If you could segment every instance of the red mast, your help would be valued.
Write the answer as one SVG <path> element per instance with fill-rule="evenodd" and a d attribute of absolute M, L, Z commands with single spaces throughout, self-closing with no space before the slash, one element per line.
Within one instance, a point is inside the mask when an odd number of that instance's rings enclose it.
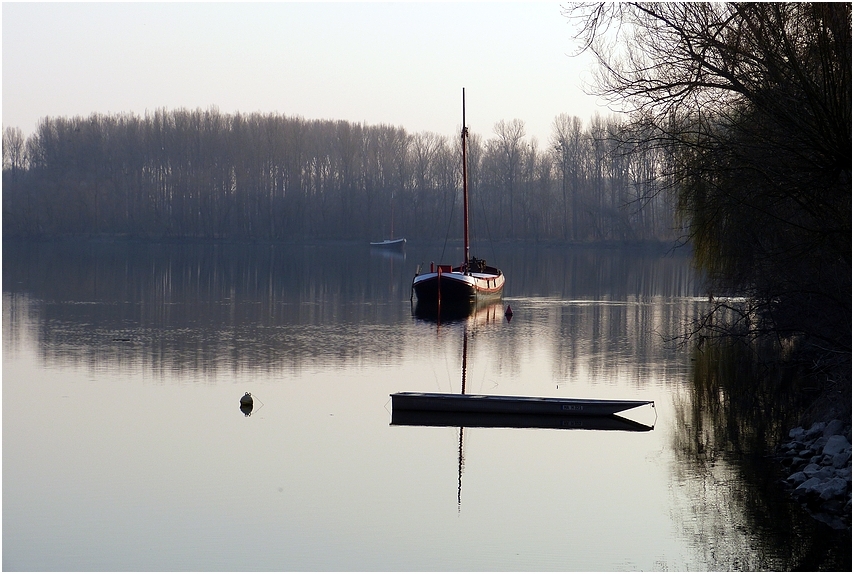
<path fill-rule="evenodd" d="M 464 206 L 463 204 L 464 216 L 464 244 L 465 258 L 464 267 L 467 273 L 469 272 L 469 263 L 470 259 L 469 246 L 469 229 L 468 206 L 467 177 L 467 152 L 466 145 L 468 133 L 465 120 L 465 89 L 464 87 L 462 92 L 463 112 L 463 124 L 461 133 L 462 147 L 462 156 L 463 192 Z"/>

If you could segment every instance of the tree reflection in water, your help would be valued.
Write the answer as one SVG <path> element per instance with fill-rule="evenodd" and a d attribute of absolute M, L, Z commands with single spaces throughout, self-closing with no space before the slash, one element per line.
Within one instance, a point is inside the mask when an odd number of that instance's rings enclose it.
<path fill-rule="evenodd" d="M 802 388 L 798 369 L 763 361 L 771 350 L 759 342 L 750 347 L 738 341 L 708 340 L 693 352 L 693 385 L 677 400 L 674 450 L 681 464 L 675 465 L 676 483 L 691 490 L 675 489 L 692 500 L 695 515 L 682 517 L 683 525 L 700 562 L 730 570 L 773 571 L 810 570 L 851 571 L 850 531 L 836 531 L 810 517 L 786 492 L 780 482 L 783 478 L 778 462 L 768 455 L 793 426 L 798 425 L 798 416 L 812 397 L 808 389 Z M 692 480 L 680 473 L 693 472 Z M 734 527 L 740 532 L 734 536 L 730 531 Z M 730 540 L 722 546 L 720 540 Z"/>

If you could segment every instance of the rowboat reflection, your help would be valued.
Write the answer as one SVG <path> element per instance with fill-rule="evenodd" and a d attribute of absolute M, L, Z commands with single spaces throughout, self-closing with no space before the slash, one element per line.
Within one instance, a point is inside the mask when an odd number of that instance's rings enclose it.
<path fill-rule="evenodd" d="M 438 411 L 420 411 L 392 409 L 391 425 L 400 426 L 491 428 L 527 428 L 605 430 L 642 432 L 654 430 L 654 426 L 648 425 L 620 416 L 564 416 L 532 414 L 489 413 Z"/>

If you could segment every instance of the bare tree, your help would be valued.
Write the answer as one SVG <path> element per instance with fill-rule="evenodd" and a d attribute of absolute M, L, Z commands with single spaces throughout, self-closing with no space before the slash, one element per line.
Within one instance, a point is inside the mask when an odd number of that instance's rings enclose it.
<path fill-rule="evenodd" d="M 521 164 L 523 153 L 525 132 L 524 123 L 517 118 L 509 122 L 502 120 L 495 124 L 494 131 L 496 138 L 490 141 L 491 146 L 499 171 L 498 175 L 501 183 L 503 192 L 506 196 L 508 212 L 507 221 L 507 231 L 511 237 L 515 236 L 516 230 L 516 220 L 515 207 L 519 174 L 522 168 Z"/>
<path fill-rule="evenodd" d="M 459 138 L 426 133 L 410 135 L 403 128 L 265 114 L 224 114 L 212 109 L 153 110 L 142 117 L 126 114 L 42 119 L 35 134 L 24 142 L 19 129 L 5 129 L 3 184 L 4 233 L 13 235 L 104 234 L 141 237 L 264 239 L 332 238 L 373 239 L 389 230 L 393 197 L 395 232 L 412 237 L 459 237 L 454 214 L 462 197 Z M 558 136 L 566 161 L 556 160 L 552 149 L 541 153 L 535 140 L 526 141 L 522 121 L 500 122 L 498 135 L 488 140 L 471 133 L 468 150 L 472 232 L 479 237 L 605 239 L 617 239 L 615 229 L 627 237 L 644 235 L 633 227 L 642 223 L 612 206 L 614 197 L 627 197 L 627 180 L 614 170 L 613 144 L 607 142 L 614 121 L 599 121 L 598 176 L 593 179 L 593 137 L 578 118 L 570 118 Z M 595 221 L 599 234 L 590 233 Z M 598 200 L 608 213 L 595 207 Z"/>
<path fill-rule="evenodd" d="M 827 361 L 840 356 L 850 362 L 851 228 L 851 3 L 642 3 L 598 4 L 575 4 L 566 14 L 581 25 L 579 38 L 600 63 L 599 93 L 634 113 L 635 121 L 647 124 L 641 142 L 658 144 L 673 159 L 660 164 L 671 171 L 662 175 L 678 194 L 681 214 L 687 219 L 697 261 L 710 274 L 712 289 L 749 294 L 748 304 L 735 312 L 735 321 L 725 331 L 757 336 L 766 333 L 808 341 L 810 350 L 822 350 Z"/>
<path fill-rule="evenodd" d="M 26 147 L 24 137 L 21 129 L 17 127 L 7 127 L 3 129 L 2 149 L 3 153 L 3 169 L 11 170 L 13 180 L 17 179 L 18 173 L 21 169 L 26 169 Z"/>

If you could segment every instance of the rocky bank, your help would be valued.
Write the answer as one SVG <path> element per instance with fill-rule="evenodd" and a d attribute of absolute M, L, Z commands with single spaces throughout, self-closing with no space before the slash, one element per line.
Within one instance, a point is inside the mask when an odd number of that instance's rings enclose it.
<path fill-rule="evenodd" d="M 785 482 L 793 497 L 799 502 L 817 519 L 836 529 L 851 529 L 852 485 L 852 465 L 851 424 L 836 420 L 814 423 L 808 430 L 798 426 L 789 432 L 789 441 L 782 444 L 777 453 L 787 477 Z"/>

